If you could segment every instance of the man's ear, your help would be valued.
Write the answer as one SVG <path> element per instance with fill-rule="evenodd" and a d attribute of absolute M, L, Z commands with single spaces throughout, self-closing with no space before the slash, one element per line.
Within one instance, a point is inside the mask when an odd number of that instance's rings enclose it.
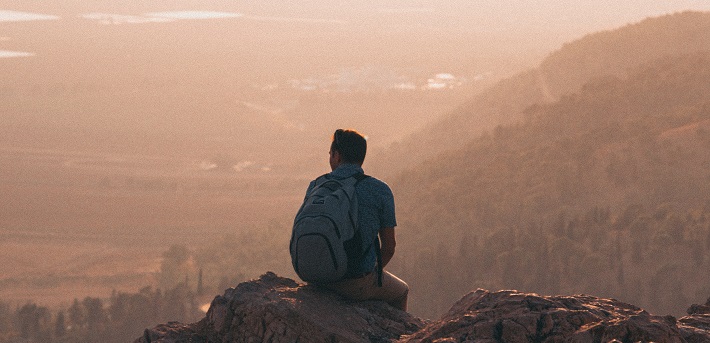
<path fill-rule="evenodd" d="M 340 152 L 336 151 L 335 152 L 334 156 L 336 164 L 339 165 L 343 163 L 343 161 L 342 154 Z"/>
<path fill-rule="evenodd" d="M 342 160 L 341 154 L 336 150 L 332 150 L 330 154 L 329 163 L 332 171 L 333 170 L 334 170 L 341 164 Z"/>

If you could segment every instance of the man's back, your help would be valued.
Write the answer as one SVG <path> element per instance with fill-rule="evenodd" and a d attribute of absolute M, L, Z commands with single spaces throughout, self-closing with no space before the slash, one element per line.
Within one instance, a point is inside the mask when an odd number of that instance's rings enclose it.
<path fill-rule="evenodd" d="M 379 244 L 378 237 L 379 230 L 384 227 L 395 227 L 396 223 L 394 199 L 391 189 L 386 183 L 374 177 L 367 177 L 357 183 L 355 189 L 358 200 L 357 226 L 361 233 L 361 244 L 363 254 L 358 261 L 350 266 L 348 276 L 361 275 L 374 271 L 377 260 L 375 244 Z M 324 177 L 342 179 L 365 173 L 361 167 L 354 164 L 343 164 Z M 310 183 L 305 197 L 309 196 L 316 184 L 316 179 Z"/>
<path fill-rule="evenodd" d="M 342 280 L 334 282 L 318 283 L 318 285 L 332 290 L 346 297 L 356 300 L 383 300 L 396 307 L 406 311 L 408 288 L 406 283 L 389 272 L 375 273 L 375 268 L 382 271 L 394 254 L 395 248 L 395 229 L 396 223 L 394 199 L 392 192 L 387 184 L 373 177 L 368 177 L 359 181 L 355 188 L 358 203 L 357 228 L 361 241 L 358 248 L 363 252 L 354 263 L 348 265 L 348 272 Z M 366 151 L 366 140 L 362 135 L 354 131 L 340 129 L 335 132 L 331 145 L 329 162 L 332 172 L 324 176 L 330 178 L 348 178 L 358 174 L 363 174 L 362 166 Z M 306 200 L 316 185 L 315 179 L 310 185 L 306 193 Z"/>

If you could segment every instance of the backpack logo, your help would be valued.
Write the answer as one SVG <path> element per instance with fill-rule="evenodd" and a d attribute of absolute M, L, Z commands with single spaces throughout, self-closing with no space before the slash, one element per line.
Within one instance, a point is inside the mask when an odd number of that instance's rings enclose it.
<path fill-rule="evenodd" d="M 319 177 L 295 218 L 290 245 L 290 252 L 294 270 L 303 281 L 318 283 L 334 282 L 342 279 L 346 276 L 349 264 L 360 255 L 359 249 L 352 249 L 355 245 L 360 246 L 361 237 L 357 228 L 357 218 L 358 208 L 355 187 L 358 182 L 366 176 L 357 175 L 343 179 L 329 179 L 325 176 Z"/>

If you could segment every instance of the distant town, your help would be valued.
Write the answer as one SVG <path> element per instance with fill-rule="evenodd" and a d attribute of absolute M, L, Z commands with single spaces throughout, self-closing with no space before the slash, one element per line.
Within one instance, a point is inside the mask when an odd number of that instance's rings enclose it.
<path fill-rule="evenodd" d="M 346 93 L 357 92 L 400 91 L 425 91 L 448 90 L 457 88 L 469 82 L 467 78 L 449 73 L 438 73 L 424 78 L 416 78 L 398 73 L 392 69 L 373 67 L 360 67 L 356 68 L 346 68 L 337 73 L 325 76 L 289 80 L 282 84 L 256 85 L 259 89 L 266 91 L 275 90 L 296 90 L 306 92 L 320 92 L 324 93 L 335 92 Z M 475 75 L 472 81 L 479 81 L 485 79 L 490 73 Z"/>

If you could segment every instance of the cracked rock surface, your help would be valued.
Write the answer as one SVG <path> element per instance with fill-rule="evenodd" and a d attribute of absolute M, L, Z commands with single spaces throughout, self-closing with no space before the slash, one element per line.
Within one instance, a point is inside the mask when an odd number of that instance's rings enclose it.
<path fill-rule="evenodd" d="M 446 315 L 436 321 L 425 321 L 393 308 L 382 302 L 351 302 L 331 293 L 268 273 L 260 278 L 227 290 L 224 295 L 215 297 L 205 318 L 199 322 L 191 324 L 172 322 L 148 330 L 135 343 L 202 342 L 206 343 L 247 342 L 364 342 L 433 343 L 456 342 L 487 343 L 518 342 L 573 342 L 577 343 L 618 342 L 697 343 L 710 341 L 710 301 L 704 305 L 692 305 L 688 311 L 689 315 L 677 320 L 670 316 L 655 316 L 635 306 L 618 301 L 585 295 L 565 296 L 545 296 L 515 291 L 492 292 L 480 289 L 470 293 L 457 302 Z"/>
<path fill-rule="evenodd" d="M 139 338 L 135 343 L 172 342 L 320 342 L 391 342 L 406 334 L 414 333 L 424 326 L 424 321 L 379 301 L 357 302 L 348 301 L 332 293 L 297 283 L 290 279 L 279 277 L 272 273 L 268 273 L 256 280 L 243 283 L 234 288 L 228 289 L 223 296 L 217 296 L 212 302 L 206 317 L 198 323 L 187 325 L 176 323 L 163 324 L 145 331 L 143 337 Z"/>
<path fill-rule="evenodd" d="M 671 343 L 710 342 L 710 327 L 698 324 L 698 313 L 678 320 L 670 316 L 655 316 L 638 307 L 615 300 L 584 295 L 568 296 L 542 296 L 535 294 L 512 291 L 491 292 L 479 289 L 459 300 L 441 320 L 432 323 L 420 331 L 401 340 L 403 342 L 468 342 L 477 343 L 510 342 L 575 342 L 579 343 L 608 342 L 664 342 Z"/>

